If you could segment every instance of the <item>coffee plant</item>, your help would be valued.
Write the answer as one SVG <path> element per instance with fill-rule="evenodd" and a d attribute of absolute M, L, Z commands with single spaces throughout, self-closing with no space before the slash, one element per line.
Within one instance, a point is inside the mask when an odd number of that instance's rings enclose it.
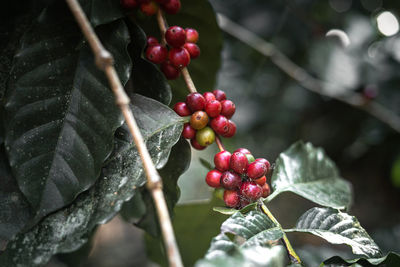
<path fill-rule="evenodd" d="M 188 169 L 191 159 L 191 149 L 204 150 L 215 145 L 219 150 L 212 158 L 200 160 L 208 172 L 203 179 L 213 192 L 213 214 L 206 213 L 206 222 L 225 216 L 216 236 L 209 240 L 209 247 L 205 254 L 197 259 L 195 266 L 310 266 L 289 239 L 290 233 L 311 234 L 333 245 L 347 245 L 353 253 L 348 258 L 338 255 L 320 259 L 321 266 L 400 266 L 400 255 L 395 252 L 384 253 L 351 212 L 353 193 L 351 184 L 341 176 L 337 167 L 324 150 L 307 142 L 297 141 L 279 155 L 276 160 L 252 152 L 247 148 L 227 149 L 223 142 L 236 137 L 241 125 L 235 121 L 235 113 L 242 108 L 231 99 L 229 88 L 215 88 L 222 47 L 222 34 L 217 22 L 217 15 L 208 0 L 78 0 L 83 12 L 73 8 L 74 1 L 28 1 L 2 3 L 8 14 L 2 18 L 1 62 L 0 202 L 0 266 L 44 266 L 55 256 L 75 255 L 73 266 L 81 259 L 76 252 L 88 255 L 87 249 L 99 225 L 105 224 L 119 214 L 150 235 L 147 241 L 149 253 L 156 259 L 162 253 L 161 265 L 182 266 L 179 253 L 171 254 L 166 227 L 170 218 L 160 215 L 163 210 L 172 216 L 180 195 L 177 179 Z M 275 198 L 288 191 L 313 203 L 315 207 L 306 210 L 290 228 L 284 228 L 268 208 Z M 153 190 L 162 189 L 150 171 L 153 163 L 161 177 L 166 206 L 161 208 Z M 115 89 L 120 81 L 130 101 L 129 108 Z M 110 75 L 111 58 L 98 49 L 102 45 L 112 55 L 116 76 Z M 137 127 L 148 149 L 143 151 L 134 132 Z M 374 101 L 376 95 L 369 87 L 364 102 Z M 188 229 L 205 227 L 205 222 L 198 220 L 199 225 L 187 225 Z M 79 15 L 85 14 L 90 23 L 86 27 Z M 164 237 L 163 252 L 156 247 Z M 200 212 L 193 208 L 190 214 L 198 217 Z M 152 163 L 145 159 L 144 153 L 149 153 Z M 126 115 L 126 110 L 132 110 L 132 118 Z M 185 238 L 193 238 L 190 229 Z M 277 52 L 272 61 L 281 59 Z M 92 42 L 97 36 L 102 44 Z M 137 126 L 131 126 L 134 116 Z M 186 252 L 182 245 L 181 254 Z"/>

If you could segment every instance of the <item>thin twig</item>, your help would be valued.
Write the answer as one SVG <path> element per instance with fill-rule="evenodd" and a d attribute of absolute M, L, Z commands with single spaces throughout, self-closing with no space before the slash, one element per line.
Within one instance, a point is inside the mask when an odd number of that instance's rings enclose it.
<path fill-rule="evenodd" d="M 216 135 L 215 140 L 218 147 L 220 151 L 225 151 L 225 149 L 223 145 L 221 140 L 217 134 Z"/>
<path fill-rule="evenodd" d="M 162 45 L 166 45 L 165 35 L 167 28 L 167 26 L 164 15 L 163 16 L 163 12 L 160 8 L 157 12 L 157 22 L 160 30 L 161 36 L 161 43 Z"/>
<path fill-rule="evenodd" d="M 374 101 L 367 102 L 360 94 L 354 93 L 349 93 L 342 95 L 334 94 L 323 89 L 330 85 L 329 84 L 313 77 L 306 71 L 293 62 L 285 55 L 276 48 L 273 44 L 269 43 L 250 31 L 221 14 L 218 14 L 219 27 L 224 31 L 248 45 L 263 55 L 270 58 L 273 63 L 290 77 L 298 82 L 306 89 L 313 92 L 339 101 L 347 104 L 355 108 L 365 111 L 377 119 L 384 123 L 397 132 L 400 133 L 400 117 L 382 105 Z"/>
<path fill-rule="evenodd" d="M 176 242 L 163 191 L 161 179 L 153 163 L 131 109 L 129 106 L 130 100 L 126 94 L 120 81 L 113 65 L 113 57 L 102 45 L 90 24 L 79 3 L 75 0 L 66 0 L 73 14 L 90 46 L 95 56 L 95 60 L 97 67 L 104 71 L 109 81 L 112 90 L 116 98 L 116 102 L 123 114 L 136 146 L 140 155 L 147 178 L 147 187 L 151 192 L 156 208 L 166 248 L 170 266 L 179 267 L 183 266 L 179 251 Z"/>

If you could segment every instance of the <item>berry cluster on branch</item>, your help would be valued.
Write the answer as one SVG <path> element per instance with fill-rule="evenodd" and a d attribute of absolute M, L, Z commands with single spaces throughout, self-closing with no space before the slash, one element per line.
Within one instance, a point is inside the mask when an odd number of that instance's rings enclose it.
<path fill-rule="evenodd" d="M 181 7 L 181 3 L 180 0 L 121 0 L 120 3 L 123 8 L 127 10 L 133 10 L 137 8 L 138 8 L 142 11 L 141 12 L 148 16 L 152 16 L 152 15 L 156 14 L 159 9 L 160 8 L 169 14 L 174 14 L 178 13 Z"/>

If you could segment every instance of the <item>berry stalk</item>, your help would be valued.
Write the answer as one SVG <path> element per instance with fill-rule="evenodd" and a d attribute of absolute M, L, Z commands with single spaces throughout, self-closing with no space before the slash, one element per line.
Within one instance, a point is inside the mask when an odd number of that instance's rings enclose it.
<path fill-rule="evenodd" d="M 220 138 L 218 134 L 216 134 L 215 139 L 217 145 L 220 151 L 225 151 L 225 149 Z"/>

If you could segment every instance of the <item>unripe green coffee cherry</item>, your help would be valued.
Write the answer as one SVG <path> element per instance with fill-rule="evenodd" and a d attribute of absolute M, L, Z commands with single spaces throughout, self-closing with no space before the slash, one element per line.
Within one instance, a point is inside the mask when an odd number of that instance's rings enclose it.
<path fill-rule="evenodd" d="M 207 146 L 211 144 L 215 141 L 215 134 L 213 130 L 209 127 L 207 126 L 202 129 L 197 131 L 196 135 L 196 139 L 198 143 L 202 146 Z"/>
<path fill-rule="evenodd" d="M 223 188 L 216 188 L 214 191 L 214 196 L 218 199 L 223 200 L 223 197 L 225 189 Z"/>
<path fill-rule="evenodd" d="M 255 161 L 255 159 L 253 155 L 249 154 L 245 154 L 246 158 L 247 156 L 248 162 L 249 164 Z"/>

